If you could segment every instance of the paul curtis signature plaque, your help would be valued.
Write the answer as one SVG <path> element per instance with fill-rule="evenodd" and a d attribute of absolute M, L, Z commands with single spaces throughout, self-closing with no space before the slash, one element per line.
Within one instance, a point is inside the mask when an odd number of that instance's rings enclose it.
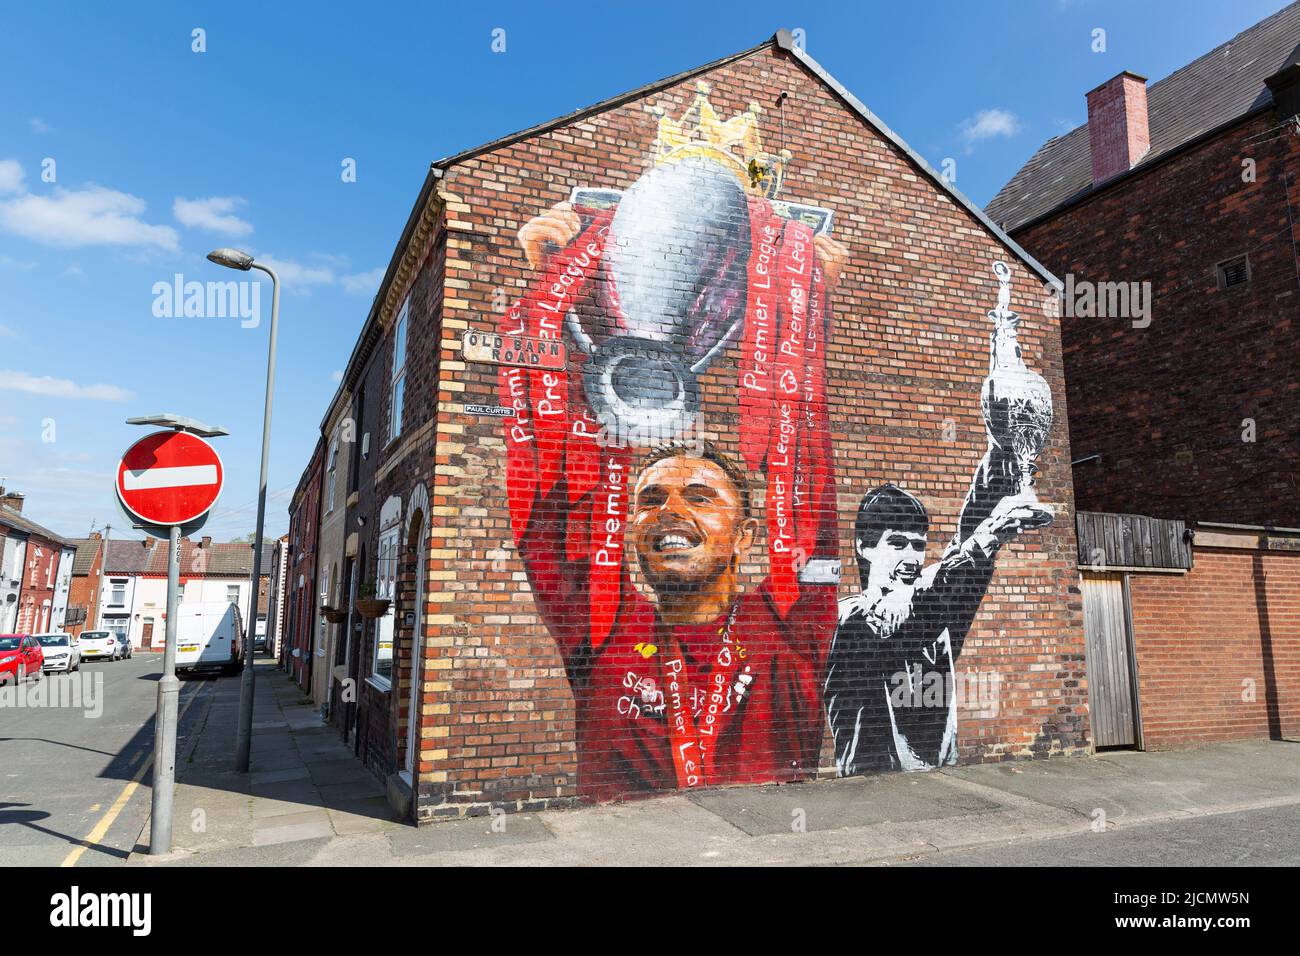
<path fill-rule="evenodd" d="M 466 361 L 481 362 L 545 370 L 562 370 L 566 368 L 567 354 L 563 341 L 519 335 L 507 335 L 479 330 L 469 329 L 462 334 L 462 351 Z"/>

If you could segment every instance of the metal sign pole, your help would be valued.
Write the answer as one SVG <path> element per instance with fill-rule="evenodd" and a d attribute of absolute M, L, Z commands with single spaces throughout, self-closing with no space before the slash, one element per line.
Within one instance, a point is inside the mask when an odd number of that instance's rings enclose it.
<path fill-rule="evenodd" d="M 175 772 L 178 700 L 180 683 L 175 672 L 177 644 L 177 609 L 179 601 L 179 575 L 181 527 L 170 527 L 163 673 L 158 688 L 152 795 L 150 854 L 155 855 L 170 853 L 172 842 L 172 818 Z"/>

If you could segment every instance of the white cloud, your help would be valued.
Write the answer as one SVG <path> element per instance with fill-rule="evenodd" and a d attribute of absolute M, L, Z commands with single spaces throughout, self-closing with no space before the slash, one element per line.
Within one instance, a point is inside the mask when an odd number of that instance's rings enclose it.
<path fill-rule="evenodd" d="M 316 261 L 312 264 L 280 259 L 274 256 L 258 253 L 256 259 L 276 270 L 282 280 L 285 291 L 308 292 L 314 287 L 325 286 L 340 286 L 347 294 L 362 295 L 374 295 L 387 269 L 380 267 L 365 273 L 341 273 L 335 266 L 345 261 L 344 257 L 321 254 L 313 254 L 310 258 Z"/>
<path fill-rule="evenodd" d="M 25 174 L 21 166 L 17 161 L 10 159 L 0 160 L 0 194 L 4 194 L 24 191 L 23 182 Z"/>
<path fill-rule="evenodd" d="M 17 333 L 12 329 L 7 326 L 0 324 L 0 337 L 5 337 L 12 338 L 17 336 Z"/>
<path fill-rule="evenodd" d="M 273 256 L 258 254 L 257 260 L 275 270 L 279 276 L 287 292 L 292 287 L 296 287 L 300 290 L 305 287 L 334 284 L 337 279 L 333 270 L 325 266 L 311 266 L 288 260 L 281 260 Z"/>
<path fill-rule="evenodd" d="M 337 383 L 342 381 L 344 372 L 341 370 L 336 370 L 331 373 L 331 381 Z"/>
<path fill-rule="evenodd" d="M 16 180 L 13 160 L 0 161 L 0 192 L 17 192 L 15 197 L 0 202 L 0 229 L 52 246 L 71 247 L 99 245 L 149 247 L 172 251 L 179 250 L 178 235 L 172 227 L 147 223 L 140 218 L 147 206 L 144 200 L 126 193 L 95 185 L 77 189 L 56 188 L 49 196 L 30 194 L 22 185 L 22 170 L 18 167 Z"/>
<path fill-rule="evenodd" d="M 252 233 L 253 227 L 250 223 L 232 214 L 235 208 L 244 204 L 245 200 L 238 197 L 212 197 L 190 200 L 178 196 L 173 203 L 174 217 L 184 226 L 204 229 L 221 234 L 233 236 L 245 236 Z"/>
<path fill-rule="evenodd" d="M 342 276 L 341 282 L 345 291 L 351 294 L 375 294 L 387 270 L 383 267 L 378 267 L 368 272 Z"/>
<path fill-rule="evenodd" d="M 1022 128 L 1022 123 L 1014 113 L 1000 108 L 993 108 L 979 111 L 961 122 L 959 129 L 969 152 L 977 142 L 1000 136 L 1010 137 L 1019 133 Z"/>
<path fill-rule="evenodd" d="M 57 398 L 84 399 L 100 401 L 128 401 L 134 396 L 131 392 L 114 385 L 102 384 L 82 385 L 68 379 L 61 379 L 50 376 L 33 376 L 24 372 L 0 369 L 0 388 Z"/>
<path fill-rule="evenodd" d="M 29 119 L 29 126 L 34 133 L 41 135 L 52 132 L 52 128 L 40 117 L 33 117 Z"/>

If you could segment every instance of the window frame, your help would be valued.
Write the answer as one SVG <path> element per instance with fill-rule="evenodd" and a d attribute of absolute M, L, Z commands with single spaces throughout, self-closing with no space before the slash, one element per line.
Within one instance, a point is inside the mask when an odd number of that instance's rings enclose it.
<path fill-rule="evenodd" d="M 399 311 L 393 326 L 392 360 L 389 384 L 389 421 L 385 444 L 391 444 L 401 436 L 405 406 L 404 395 L 409 348 L 409 308 L 411 296 L 408 292 Z"/>
<path fill-rule="evenodd" d="M 378 538 L 376 553 L 375 598 L 391 602 L 385 614 L 375 621 L 374 639 L 371 651 L 368 681 L 380 690 L 391 691 L 394 664 L 397 566 L 400 553 L 401 524 L 394 524 L 381 532 Z M 380 646 L 386 636 L 389 647 L 388 666 L 387 674 L 379 672 Z"/>
<path fill-rule="evenodd" d="M 327 501 L 326 514 L 331 514 L 335 510 L 336 502 L 336 477 L 340 440 L 337 432 L 332 438 L 327 469 Z"/>

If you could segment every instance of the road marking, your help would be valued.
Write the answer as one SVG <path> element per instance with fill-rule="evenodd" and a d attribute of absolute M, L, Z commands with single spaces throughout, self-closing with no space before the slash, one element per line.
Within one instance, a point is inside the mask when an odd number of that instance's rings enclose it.
<path fill-rule="evenodd" d="M 60 867 L 74 867 L 86 850 L 100 841 L 132 798 L 139 786 L 140 781 L 153 764 L 153 758 L 151 754 L 141 765 L 131 780 L 124 788 L 109 809 L 85 838 L 68 855 L 61 863 Z M 201 691 L 193 693 L 177 715 L 177 727 L 191 705 L 200 695 Z"/>

